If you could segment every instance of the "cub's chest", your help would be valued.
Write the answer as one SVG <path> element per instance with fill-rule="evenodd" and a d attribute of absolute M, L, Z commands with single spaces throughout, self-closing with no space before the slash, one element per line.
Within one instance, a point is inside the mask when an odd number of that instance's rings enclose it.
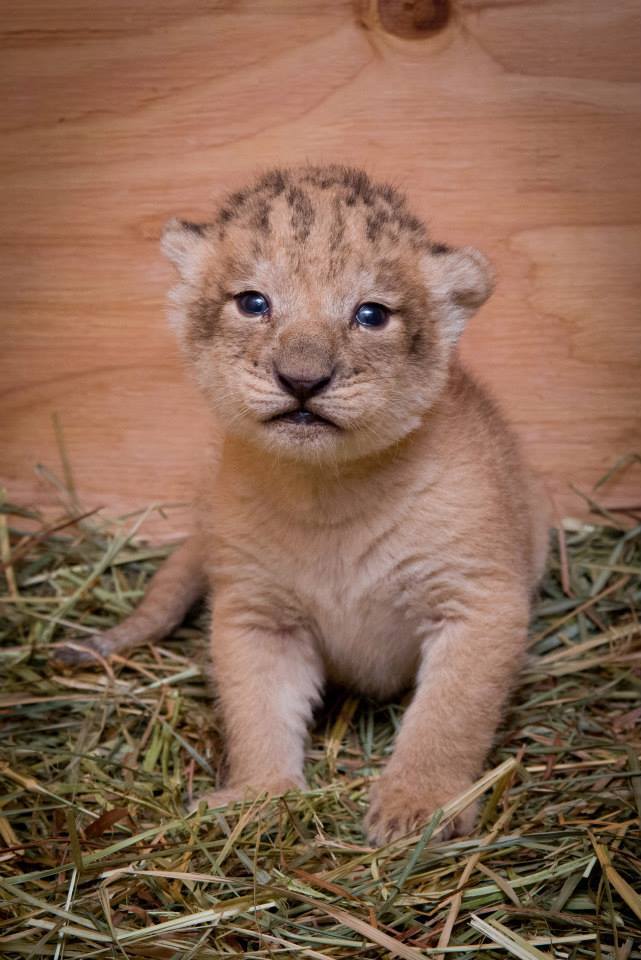
<path fill-rule="evenodd" d="M 332 635 L 408 631 L 425 618 L 430 582 L 434 574 L 434 563 L 418 536 L 400 536 L 397 528 L 375 530 L 352 526 L 342 530 L 291 531 L 287 538 L 266 541 L 260 552 L 264 575 L 273 583 L 286 588 L 292 601 L 316 621 L 323 634 Z"/>
<path fill-rule="evenodd" d="M 272 628 L 279 625 L 288 630 L 303 625 L 312 631 L 324 658 L 328 676 L 370 694 L 380 696 L 390 695 L 412 682 L 422 647 L 433 632 L 438 620 L 428 592 L 435 566 L 415 522 L 407 528 L 398 523 L 346 524 L 335 528 L 276 523 L 274 517 L 265 516 L 240 540 L 226 537 L 219 539 L 219 570 L 224 573 L 224 583 L 235 585 L 248 605 L 255 604 Z M 214 577 L 214 603 L 217 587 Z"/>
<path fill-rule="evenodd" d="M 346 544 L 342 555 L 320 557 L 318 564 L 300 565 L 291 571 L 291 584 L 297 603 L 310 620 L 323 654 L 328 675 L 333 679 L 374 696 L 388 696 L 411 684 L 415 675 L 422 647 L 433 631 L 434 619 L 428 600 L 416 582 L 406 575 L 406 560 L 413 566 L 408 553 L 371 550 L 358 554 Z"/>
<path fill-rule="evenodd" d="M 257 583 L 285 590 L 304 607 L 327 611 L 340 611 L 343 616 L 354 610 L 362 617 L 370 608 L 383 608 L 395 616 L 405 613 L 423 596 L 439 565 L 439 544 L 432 548 L 421 524 L 406 513 L 382 519 L 375 514 L 334 524 L 303 521 L 282 511 L 255 511 L 219 518 L 215 525 L 213 550 L 218 570 L 223 571 L 232 579 L 252 579 Z"/>

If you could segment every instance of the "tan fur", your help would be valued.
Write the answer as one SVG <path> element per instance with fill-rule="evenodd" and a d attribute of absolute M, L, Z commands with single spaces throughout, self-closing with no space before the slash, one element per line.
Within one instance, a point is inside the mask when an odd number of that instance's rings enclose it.
<path fill-rule="evenodd" d="M 366 829 L 372 842 L 384 842 L 413 829 L 478 776 L 525 648 L 530 597 L 544 566 L 547 532 L 540 490 L 523 464 L 515 440 L 493 403 L 458 363 L 455 344 L 467 319 L 492 291 L 491 271 L 481 253 L 435 246 L 396 192 L 371 183 L 361 172 L 331 167 L 274 172 L 227 200 L 213 223 L 196 227 L 173 221 L 162 244 L 182 277 L 172 296 L 173 322 L 189 363 L 225 436 L 222 452 L 199 498 L 199 540 L 185 550 L 181 584 L 166 583 L 142 604 L 139 615 L 158 625 L 159 595 L 168 627 L 185 608 L 185 579 L 197 585 L 200 555 L 213 595 L 211 659 L 228 736 L 229 776 L 226 788 L 206 796 L 212 806 L 243 796 L 248 790 L 275 792 L 302 786 L 305 733 L 328 678 L 377 697 L 390 697 L 416 685 L 388 767 L 373 788 Z M 274 371 L 302 379 L 332 378 L 306 407 L 337 426 L 295 424 L 268 419 L 298 405 L 282 388 Z M 381 301 L 392 310 L 387 326 L 367 330 L 352 321 L 359 303 Z M 254 289 L 271 297 L 270 317 L 243 316 L 233 296 Z M 146 640 L 145 621 L 126 632 L 120 648 Z M 466 831 L 474 821 L 469 810 L 454 827 Z"/>

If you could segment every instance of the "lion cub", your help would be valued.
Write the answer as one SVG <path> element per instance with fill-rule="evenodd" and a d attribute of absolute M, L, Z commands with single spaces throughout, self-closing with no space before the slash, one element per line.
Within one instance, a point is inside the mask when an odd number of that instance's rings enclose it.
<path fill-rule="evenodd" d="M 93 642 L 93 649 L 105 656 L 166 635 L 208 584 L 212 595 L 212 662 L 228 736 L 229 774 L 227 787 L 204 797 L 214 807 L 257 791 L 273 793 L 304 787 L 303 764 L 306 731 L 326 680 L 332 679 L 375 697 L 392 697 L 411 685 L 415 690 L 386 770 L 374 786 L 366 826 L 371 842 L 382 843 L 412 830 L 477 778 L 525 648 L 530 596 L 544 567 L 547 533 L 540 493 L 522 462 L 514 438 L 490 398 L 461 367 L 455 348 L 467 320 L 491 293 L 493 279 L 481 253 L 434 244 L 396 189 L 373 183 L 361 170 L 331 166 L 272 171 L 228 198 L 211 222 L 196 224 L 173 220 L 165 228 L 161 247 L 178 270 L 179 282 L 171 294 L 171 318 L 189 365 L 225 438 L 197 504 L 199 533 L 178 550 L 158 574 L 140 608 L 128 621 Z M 465 832 L 473 825 L 474 811 L 466 811 L 453 828 Z M 92 654 L 66 651 L 67 659 L 87 662 Z"/>

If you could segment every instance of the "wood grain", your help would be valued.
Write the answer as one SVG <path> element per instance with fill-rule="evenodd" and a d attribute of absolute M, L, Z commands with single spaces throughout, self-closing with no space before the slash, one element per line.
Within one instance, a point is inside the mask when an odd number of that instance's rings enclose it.
<path fill-rule="evenodd" d="M 452 15 L 452 3 L 448 0 L 361 0 L 360 7 L 363 24 L 372 29 L 380 29 L 389 34 L 406 39 L 422 39 L 444 28 Z"/>
<path fill-rule="evenodd" d="M 498 394 L 547 480 L 560 512 L 580 513 L 581 504 L 569 491 L 570 482 L 588 488 L 618 456 L 641 447 L 641 330 L 639 312 L 641 265 L 641 7 L 637 0 L 530 0 L 461 0 L 445 29 L 425 39 L 401 39 L 363 25 L 357 2 L 188 0 L 94 3 L 84 0 L 31 0 L 3 20 L 2 156 L 0 166 L 6 224 L 2 235 L 1 474 L 13 498 L 47 505 L 56 495 L 33 474 L 37 461 L 59 470 L 51 417 L 58 413 L 82 501 L 118 511 L 188 498 L 207 437 L 201 403 L 185 379 L 163 316 L 163 297 L 172 274 L 157 252 L 160 226 L 171 214 L 206 218 L 216 194 L 245 180 L 257 168 L 309 159 L 353 161 L 407 189 L 439 241 L 476 243 L 494 259 L 499 276 L 498 292 L 464 336 L 464 358 Z M 602 493 L 607 502 L 641 502 L 640 470 L 632 466 Z M 160 537 L 180 529 L 185 519 L 172 513 L 151 528 Z"/>

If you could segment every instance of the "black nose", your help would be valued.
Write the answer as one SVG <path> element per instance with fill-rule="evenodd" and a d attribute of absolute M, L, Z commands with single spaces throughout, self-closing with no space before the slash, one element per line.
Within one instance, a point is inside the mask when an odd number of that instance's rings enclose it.
<path fill-rule="evenodd" d="M 286 392 L 290 394 L 302 402 L 321 392 L 330 382 L 332 375 L 315 379 L 306 379 L 294 377 L 284 374 L 277 369 L 276 376 L 280 384 Z"/>

